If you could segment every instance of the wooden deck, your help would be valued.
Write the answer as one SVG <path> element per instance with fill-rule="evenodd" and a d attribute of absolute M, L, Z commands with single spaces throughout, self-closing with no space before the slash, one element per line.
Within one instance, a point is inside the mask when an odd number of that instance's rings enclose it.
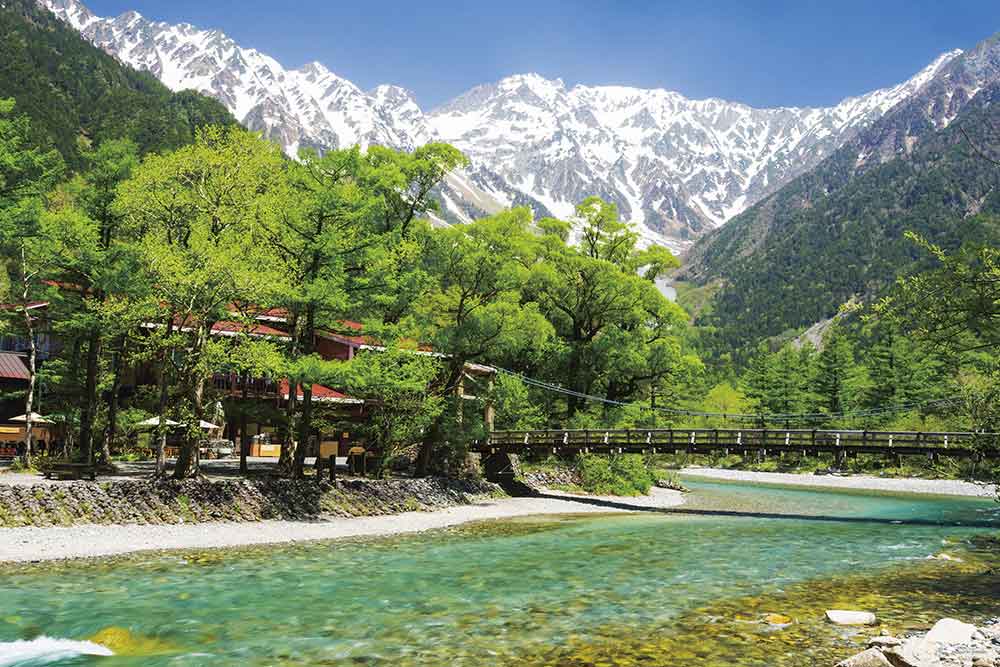
<path fill-rule="evenodd" d="M 795 452 L 808 455 L 826 453 L 841 457 L 862 454 L 947 456 L 966 458 L 1000 458 L 1000 433 L 831 430 L 760 429 L 626 429 L 622 430 L 572 430 L 498 431 L 491 433 L 488 439 L 476 442 L 471 449 L 482 454 L 539 452 L 549 450 L 553 453 L 572 454 L 581 452 L 604 453 L 707 453 L 739 454 Z"/>

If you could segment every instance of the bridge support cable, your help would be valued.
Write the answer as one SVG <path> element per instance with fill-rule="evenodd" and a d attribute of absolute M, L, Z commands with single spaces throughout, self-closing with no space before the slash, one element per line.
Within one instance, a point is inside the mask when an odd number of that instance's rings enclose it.
<path fill-rule="evenodd" d="M 962 397 L 958 395 L 945 398 L 901 404 L 877 409 L 850 411 L 835 413 L 816 412 L 806 413 L 777 413 L 773 414 L 763 413 L 754 414 L 744 413 L 721 413 L 654 406 L 650 408 L 656 411 L 675 416 L 707 417 L 720 418 L 729 421 L 746 421 L 754 423 L 804 421 L 812 421 L 876 416 L 904 412 L 920 408 L 945 406 L 957 404 Z M 547 382 L 535 379 L 507 369 L 495 367 L 498 372 L 517 378 L 530 387 L 577 398 L 582 400 L 620 407 L 634 406 L 636 401 L 628 402 L 618 401 L 577 391 Z"/>

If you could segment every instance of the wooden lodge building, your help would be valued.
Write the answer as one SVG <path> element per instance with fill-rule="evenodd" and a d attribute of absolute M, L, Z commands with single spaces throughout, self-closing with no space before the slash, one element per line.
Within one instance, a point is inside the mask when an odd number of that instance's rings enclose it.
<path fill-rule="evenodd" d="M 289 435 L 285 427 L 291 387 L 288 380 L 281 378 L 245 378 L 240 374 L 221 369 L 210 378 L 205 391 L 206 418 L 222 427 L 220 437 L 239 446 L 244 413 L 253 456 L 279 456 L 281 445 Z M 368 407 L 373 404 L 371 398 L 351 396 L 334 388 L 313 383 L 312 390 L 314 432 L 306 455 L 347 456 L 349 449 L 359 443 L 355 429 L 366 420 Z M 361 323 L 343 320 L 338 331 L 318 331 L 313 342 L 314 351 L 325 360 L 351 360 L 360 350 L 384 350 L 376 340 L 363 334 Z M 282 344 L 290 341 L 288 316 L 284 310 L 272 309 L 256 315 L 254 322 L 220 321 L 213 324 L 212 335 L 222 337 L 249 336 L 272 339 Z M 16 336 L 5 336 L 0 339 L 0 386 L 5 392 L 22 391 L 27 387 L 28 375 L 24 360 L 28 342 Z M 128 407 L 140 389 L 156 386 L 157 372 L 153 362 L 145 362 L 123 369 L 120 396 L 122 407 Z M 491 384 L 496 371 L 492 366 L 466 364 L 465 379 L 459 389 L 461 398 L 476 399 L 475 391 L 484 391 Z M 41 312 L 38 340 L 40 367 L 47 359 L 62 353 L 60 342 L 47 334 L 51 324 Z M 24 413 L 24 400 L 8 400 L 0 403 L 0 449 L 3 445 L 5 424 L 13 441 L 19 436 L 5 420 Z M 414 350 L 413 354 L 444 355 L 424 347 Z M 40 302 L 34 307 L 43 312 L 48 310 L 48 303 Z M 491 428 L 491 410 L 487 407 L 484 412 L 487 423 Z M 301 386 L 296 386 L 296 399 L 301 401 L 303 394 Z M 23 423 L 18 433 L 23 441 Z M 161 325 L 150 324 L 145 327 L 151 329 Z M 468 393 L 466 387 L 476 387 Z"/>

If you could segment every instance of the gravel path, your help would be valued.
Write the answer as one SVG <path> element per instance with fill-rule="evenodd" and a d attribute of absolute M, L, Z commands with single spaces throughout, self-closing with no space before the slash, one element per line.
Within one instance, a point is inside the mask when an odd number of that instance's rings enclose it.
<path fill-rule="evenodd" d="M 209 523 L 182 525 L 92 525 L 65 527 L 0 529 L 0 562 L 28 562 L 105 556 L 150 550 L 211 548 L 410 533 L 442 528 L 472 521 L 502 519 L 528 515 L 636 511 L 677 506 L 683 503 L 682 493 L 654 488 L 649 496 L 636 498 L 604 498 L 588 496 L 572 496 L 553 491 L 540 497 L 491 500 L 471 505 L 457 506 L 434 512 L 413 512 L 396 515 L 359 518 L 338 518 L 315 522 L 267 521 L 252 523 Z"/>
<path fill-rule="evenodd" d="M 732 481 L 841 489 L 849 489 L 883 491 L 889 492 L 980 497 L 995 497 L 998 491 L 994 485 L 980 484 L 958 480 L 936 480 L 909 478 L 885 478 L 865 475 L 845 476 L 760 472 L 737 470 L 695 467 L 688 467 L 680 471 L 683 476 L 698 477 Z"/>

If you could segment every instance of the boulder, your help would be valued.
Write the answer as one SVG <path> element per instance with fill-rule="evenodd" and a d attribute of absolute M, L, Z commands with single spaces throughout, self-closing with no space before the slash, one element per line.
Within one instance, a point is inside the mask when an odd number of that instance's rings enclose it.
<path fill-rule="evenodd" d="M 926 635 L 926 640 L 940 644 L 961 644 L 968 643 L 972 640 L 972 636 L 976 629 L 974 625 L 969 624 L 950 618 L 945 618 L 938 621 Z"/>
<path fill-rule="evenodd" d="M 881 650 L 893 667 L 937 667 L 941 664 L 937 654 L 937 643 L 927 641 L 924 637 L 911 637 L 900 645 L 888 647 Z"/>
<path fill-rule="evenodd" d="M 868 644 L 868 648 L 887 648 L 901 645 L 904 642 L 900 639 L 892 636 L 884 635 L 871 638 Z"/>
<path fill-rule="evenodd" d="M 837 664 L 836 667 L 892 667 L 892 665 L 878 649 L 870 648 Z"/>
<path fill-rule="evenodd" d="M 847 626 L 858 625 L 864 625 L 869 626 L 878 624 L 877 618 L 874 613 L 862 611 L 836 610 L 828 610 L 824 613 L 828 621 L 834 624 Z"/>

